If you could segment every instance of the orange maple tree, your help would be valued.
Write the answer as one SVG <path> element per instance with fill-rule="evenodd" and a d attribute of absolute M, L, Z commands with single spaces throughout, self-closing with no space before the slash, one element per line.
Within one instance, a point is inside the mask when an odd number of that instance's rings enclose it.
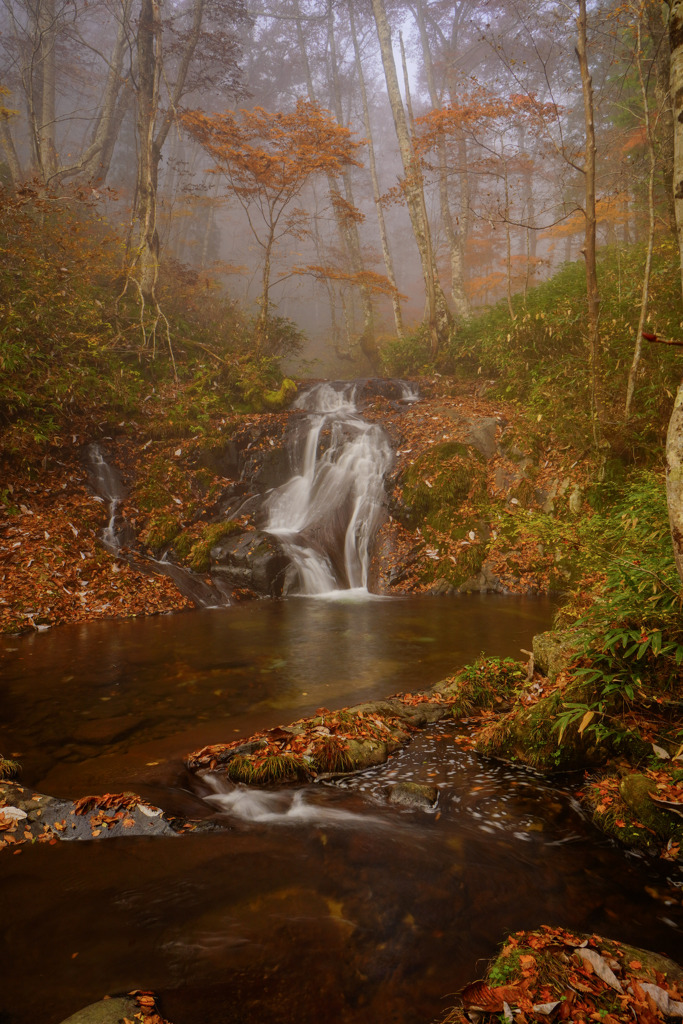
<path fill-rule="evenodd" d="M 270 292 L 273 257 L 279 241 L 288 234 L 301 239 L 306 232 L 307 215 L 303 209 L 292 206 L 312 176 L 322 173 L 336 175 L 347 165 L 361 166 L 356 154 L 362 143 L 354 140 L 350 131 L 339 124 L 329 112 L 301 98 L 292 112 L 269 112 L 260 107 L 209 115 L 197 110 L 184 112 L 183 121 L 187 129 L 214 161 L 210 171 L 223 177 L 227 185 L 227 196 L 236 198 L 244 209 L 250 230 L 262 255 L 262 271 L 257 343 L 261 347 L 265 341 L 270 304 Z"/>

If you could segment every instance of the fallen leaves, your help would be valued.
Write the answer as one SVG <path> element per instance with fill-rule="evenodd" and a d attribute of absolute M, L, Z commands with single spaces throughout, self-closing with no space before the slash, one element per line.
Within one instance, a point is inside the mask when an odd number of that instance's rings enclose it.
<path fill-rule="evenodd" d="M 642 1024 L 660 1024 L 667 1019 L 683 1017 L 680 984 L 667 975 L 661 958 L 653 958 L 653 967 L 643 967 L 643 962 L 629 954 L 630 948 L 595 935 L 579 936 L 565 930 L 546 926 L 539 932 L 519 932 L 510 937 L 485 979 L 466 986 L 459 995 L 463 1011 L 461 1016 L 450 1015 L 448 1021 L 466 1020 L 481 1021 L 483 1015 L 492 1018 L 501 1014 L 508 1020 L 522 1024 L 551 1017 L 561 1021 L 593 1020 L 614 1023 L 635 1020 Z M 505 984 L 493 984 L 501 976 L 505 978 Z"/>

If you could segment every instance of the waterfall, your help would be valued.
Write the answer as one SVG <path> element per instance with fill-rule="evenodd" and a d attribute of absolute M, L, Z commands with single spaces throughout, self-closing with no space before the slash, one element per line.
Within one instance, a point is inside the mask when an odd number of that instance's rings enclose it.
<path fill-rule="evenodd" d="M 264 531 L 277 538 L 297 572 L 299 593 L 309 595 L 319 595 L 341 590 L 367 590 L 371 544 L 381 521 L 385 499 L 384 478 L 393 461 L 393 452 L 387 435 L 380 426 L 362 418 L 357 405 L 358 384 L 353 382 L 324 382 L 314 386 L 297 400 L 294 407 L 306 412 L 300 427 L 294 458 L 298 464 L 292 479 L 268 493 L 264 505 Z M 403 400 L 414 400 L 415 395 L 408 384 L 401 385 Z"/>

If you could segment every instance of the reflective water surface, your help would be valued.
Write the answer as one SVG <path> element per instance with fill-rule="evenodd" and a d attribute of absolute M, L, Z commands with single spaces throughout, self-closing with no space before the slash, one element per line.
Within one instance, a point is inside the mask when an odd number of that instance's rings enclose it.
<path fill-rule="evenodd" d="M 502 598 L 466 598 L 317 602 L 301 599 L 141 621 L 69 628 L 2 643 L 0 751 L 20 753 L 27 784 L 62 797 L 132 788 L 171 810 L 214 819 L 216 831 L 168 840 L 139 838 L 24 848 L 19 856 L 0 855 L 4 982 L 0 994 L 2 1024 L 55 1023 L 105 994 L 150 987 L 160 993 L 166 1016 L 176 1024 L 319 1022 L 426 1024 L 448 1007 L 451 994 L 482 971 L 482 964 L 509 930 L 548 924 L 595 931 L 676 955 L 683 949 L 681 891 L 667 883 L 667 872 L 615 850 L 593 831 L 568 793 L 522 770 L 482 760 L 454 742 L 455 726 L 446 723 L 422 735 L 388 764 L 339 783 L 261 792 L 227 786 L 219 796 L 185 776 L 181 757 L 195 747 L 301 717 L 321 705 L 332 707 L 428 685 L 479 653 L 516 654 L 551 620 L 548 603 Z M 434 810 L 409 810 L 386 803 L 388 788 L 404 779 L 438 785 L 440 797 Z"/>

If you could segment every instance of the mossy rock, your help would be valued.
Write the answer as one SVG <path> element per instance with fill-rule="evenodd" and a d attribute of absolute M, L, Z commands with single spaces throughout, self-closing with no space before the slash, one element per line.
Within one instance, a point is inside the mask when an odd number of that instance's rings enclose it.
<path fill-rule="evenodd" d="M 263 411 L 276 412 L 281 411 L 292 403 L 297 394 L 298 389 L 296 383 L 289 378 L 284 378 L 279 389 L 275 390 L 268 390 L 263 392 L 259 395 L 250 394 L 249 396 L 256 411 Z"/>
<path fill-rule="evenodd" d="M 589 702 L 593 696 L 592 686 L 574 679 L 560 695 L 556 690 L 528 707 L 520 702 L 506 715 L 481 732 L 477 744 L 477 750 L 485 755 L 518 761 L 541 771 L 571 770 L 599 766 L 605 763 L 612 749 L 612 742 L 607 739 L 600 741 L 590 732 L 579 733 L 579 721 L 567 726 L 560 735 L 555 723 L 566 702 L 579 704 Z"/>
<path fill-rule="evenodd" d="M 635 818 L 647 828 L 653 831 L 664 840 L 672 839 L 677 842 L 683 841 L 683 821 L 674 814 L 654 804 L 650 798 L 650 794 L 656 793 L 656 786 L 652 779 L 641 773 L 631 773 L 623 777 L 619 787 L 620 796 Z"/>
<path fill-rule="evenodd" d="M 107 999 L 89 1005 L 66 1019 L 62 1024 L 123 1024 L 126 1020 L 130 1021 L 139 1019 L 140 1009 L 134 998 L 127 996 Z"/>
<path fill-rule="evenodd" d="M 535 668 L 554 682 L 559 674 L 567 668 L 571 661 L 576 649 L 576 642 L 571 633 L 567 631 L 548 631 L 534 636 L 532 642 Z"/>
<path fill-rule="evenodd" d="M 140 542 L 156 553 L 167 547 L 177 536 L 182 529 L 177 516 L 172 513 L 161 513 L 153 516 L 140 536 Z"/>
<path fill-rule="evenodd" d="M 486 459 L 471 446 L 455 442 L 447 442 L 433 446 L 416 460 L 405 472 L 402 494 L 402 499 L 412 525 L 418 525 L 424 521 L 438 529 L 451 528 L 454 524 L 454 515 L 465 500 L 478 500 L 484 497 L 486 492 Z"/>

